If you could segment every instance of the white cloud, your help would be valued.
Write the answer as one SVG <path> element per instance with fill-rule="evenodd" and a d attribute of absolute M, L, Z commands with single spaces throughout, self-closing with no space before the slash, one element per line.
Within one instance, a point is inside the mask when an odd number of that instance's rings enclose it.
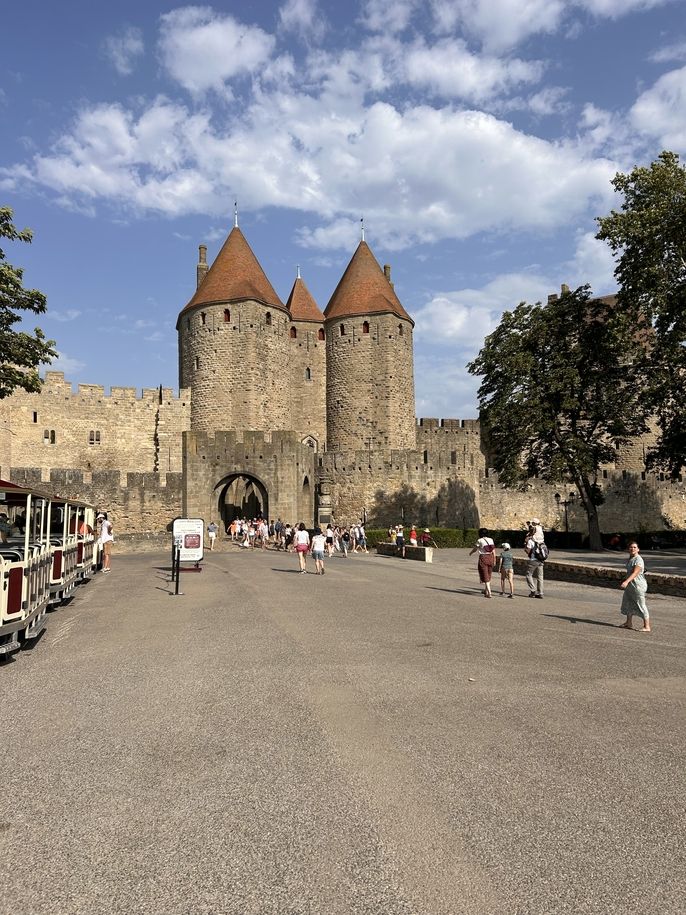
<path fill-rule="evenodd" d="M 491 56 L 471 54 L 463 40 L 442 40 L 431 46 L 419 43 L 406 51 L 404 55 L 407 79 L 411 85 L 425 86 L 446 97 L 463 98 L 472 102 L 482 102 L 522 84 L 537 82 L 543 74 L 543 65 L 538 62 L 529 62 L 517 59 L 501 59 Z"/>
<path fill-rule="evenodd" d="M 274 38 L 259 27 L 242 24 L 229 15 L 221 16 L 208 7 L 187 6 L 162 15 L 161 22 L 160 49 L 163 63 L 171 76 L 181 85 L 192 93 L 200 94 L 212 89 L 225 95 L 227 91 L 227 81 L 239 75 L 251 73 L 269 61 L 275 42 Z"/>
<path fill-rule="evenodd" d="M 57 358 L 52 361 L 48 368 L 49 371 L 60 371 L 64 372 L 65 376 L 76 375 L 80 374 L 86 366 L 86 363 L 63 352 L 57 350 Z"/>
<path fill-rule="evenodd" d="M 410 23 L 413 13 L 418 5 L 417 0 L 365 0 L 362 9 L 362 22 L 371 31 L 394 34 L 404 31 Z"/>
<path fill-rule="evenodd" d="M 615 262 L 610 247 L 604 242 L 596 239 L 594 233 L 581 231 L 577 234 L 575 252 L 571 261 L 564 267 L 565 273 L 561 280 L 566 283 L 572 288 L 576 288 L 582 285 L 589 284 L 593 293 L 597 295 L 605 295 L 616 291 L 617 284 L 614 278 Z"/>
<path fill-rule="evenodd" d="M 681 153 L 686 153 L 686 66 L 665 74 L 649 89 L 640 96 L 632 107 L 630 114 L 631 121 L 636 128 L 646 134 L 658 138 L 662 146 Z"/>
<path fill-rule="evenodd" d="M 528 98 L 528 108 L 534 114 L 540 116 L 548 116 L 565 112 L 569 109 L 570 103 L 566 100 L 569 92 L 567 88 L 551 86 L 543 89 Z"/>
<path fill-rule="evenodd" d="M 317 7 L 317 0 L 287 0 L 278 13 L 282 28 L 286 31 L 296 33 L 303 37 L 314 40 L 321 40 L 326 30 L 326 24 L 324 19 Z"/>
<path fill-rule="evenodd" d="M 676 43 L 666 46 L 657 50 L 650 55 L 649 60 L 655 63 L 677 62 L 686 60 L 686 41 Z"/>
<path fill-rule="evenodd" d="M 508 50 L 533 34 L 554 32 L 560 26 L 565 10 L 564 0 L 429 0 L 436 26 L 443 33 L 460 32 L 482 43 L 484 47 L 494 51 Z"/>
<path fill-rule="evenodd" d="M 144 44 L 141 30 L 134 27 L 126 27 L 117 34 L 108 37 L 104 43 L 105 53 L 117 71 L 122 75 L 128 75 L 132 73 L 137 59 L 144 54 Z"/>
<path fill-rule="evenodd" d="M 73 321 L 81 315 L 81 311 L 76 309 L 68 309 L 64 311 L 49 309 L 46 313 L 46 318 L 65 323 Z"/>

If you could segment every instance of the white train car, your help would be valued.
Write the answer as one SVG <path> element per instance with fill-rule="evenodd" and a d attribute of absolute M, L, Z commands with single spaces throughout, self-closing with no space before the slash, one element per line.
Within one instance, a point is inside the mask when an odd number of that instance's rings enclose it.
<path fill-rule="evenodd" d="M 50 544 L 50 498 L 47 494 L 0 480 L 0 658 L 19 649 L 24 641 L 36 638 L 45 626 L 45 616 L 50 596 L 50 583 L 52 563 L 52 552 Z"/>

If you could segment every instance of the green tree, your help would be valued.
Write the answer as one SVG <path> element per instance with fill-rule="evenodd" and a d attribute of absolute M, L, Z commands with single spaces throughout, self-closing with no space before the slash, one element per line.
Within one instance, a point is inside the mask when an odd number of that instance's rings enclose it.
<path fill-rule="evenodd" d="M 608 300 L 592 299 L 589 287 L 583 286 L 543 305 L 522 303 L 511 312 L 505 312 L 496 330 L 488 336 L 477 358 L 468 367 L 469 372 L 482 378 L 479 390 L 480 413 L 494 466 L 504 484 L 519 487 L 533 476 L 554 483 L 565 481 L 575 485 L 588 518 L 590 547 L 599 550 L 601 543 L 597 506 L 603 501 L 598 481 L 603 464 L 615 461 L 617 446 L 646 431 L 645 410 L 641 402 L 640 363 L 644 351 L 634 327 Z"/>
<path fill-rule="evenodd" d="M 23 288 L 23 270 L 6 262 L 5 251 L 0 247 L 0 398 L 6 397 L 18 388 L 31 392 L 40 390 L 41 383 L 37 369 L 40 364 L 49 362 L 57 355 L 54 349 L 54 341 L 48 340 L 40 329 L 36 327 L 33 334 L 14 329 L 14 325 L 22 320 L 21 311 L 28 311 L 40 314 L 46 312 L 46 298 L 41 292 Z M 31 243 L 32 234 L 29 229 L 17 230 L 12 221 L 13 211 L 9 208 L 0 206 L 0 239 Z"/>
<path fill-rule="evenodd" d="M 646 392 L 660 431 L 657 447 L 648 455 L 648 463 L 665 469 L 675 478 L 686 463 L 686 266 L 686 170 L 675 153 L 665 151 L 648 167 L 636 167 L 628 174 L 617 174 L 613 181 L 614 188 L 623 198 L 621 209 L 597 220 L 601 228 L 596 237 L 608 242 L 617 259 L 615 274 L 619 289 L 619 306 L 638 323 L 653 329 L 647 337 L 648 367 L 645 378 Z"/>

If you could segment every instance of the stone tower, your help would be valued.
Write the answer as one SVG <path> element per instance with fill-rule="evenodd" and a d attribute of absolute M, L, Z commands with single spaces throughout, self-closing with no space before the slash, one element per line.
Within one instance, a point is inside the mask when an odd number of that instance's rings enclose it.
<path fill-rule="evenodd" d="M 401 304 L 386 273 L 382 270 L 365 241 L 361 241 L 330 300 L 325 310 L 327 373 L 326 403 L 327 409 L 327 451 L 354 451 L 416 448 L 416 435 L 413 366 L 413 322 Z"/>
<path fill-rule="evenodd" d="M 191 428 L 198 431 L 242 429 L 271 431 L 293 429 L 290 399 L 284 389 L 284 380 L 291 376 L 290 315 L 271 285 L 241 231 L 236 224 L 209 270 L 204 263 L 204 252 L 201 247 L 197 291 L 180 313 L 178 321 L 180 387 L 192 389 Z"/>
<path fill-rule="evenodd" d="M 290 392 L 293 428 L 301 436 L 301 440 L 318 452 L 326 449 L 326 350 L 324 324 L 324 316 L 311 295 L 298 270 L 298 274 L 287 302 L 291 320 L 289 331 L 291 370 Z"/>

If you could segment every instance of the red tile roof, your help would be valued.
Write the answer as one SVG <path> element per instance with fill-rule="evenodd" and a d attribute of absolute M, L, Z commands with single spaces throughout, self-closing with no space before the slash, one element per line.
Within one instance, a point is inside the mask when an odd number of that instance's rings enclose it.
<path fill-rule="evenodd" d="M 285 307 L 270 283 L 241 231 L 238 227 L 234 227 L 197 290 L 182 312 L 200 305 L 238 301 L 250 299 L 281 308 Z"/>
<path fill-rule="evenodd" d="M 324 323 L 324 315 L 314 300 L 302 278 L 298 277 L 295 281 L 286 305 L 294 321 L 307 321 L 320 323 Z"/>
<path fill-rule="evenodd" d="M 381 313 L 392 313 L 415 324 L 401 304 L 394 290 L 374 256 L 366 242 L 361 241 L 346 269 L 327 306 L 324 313 L 327 320 L 345 317 Z"/>

